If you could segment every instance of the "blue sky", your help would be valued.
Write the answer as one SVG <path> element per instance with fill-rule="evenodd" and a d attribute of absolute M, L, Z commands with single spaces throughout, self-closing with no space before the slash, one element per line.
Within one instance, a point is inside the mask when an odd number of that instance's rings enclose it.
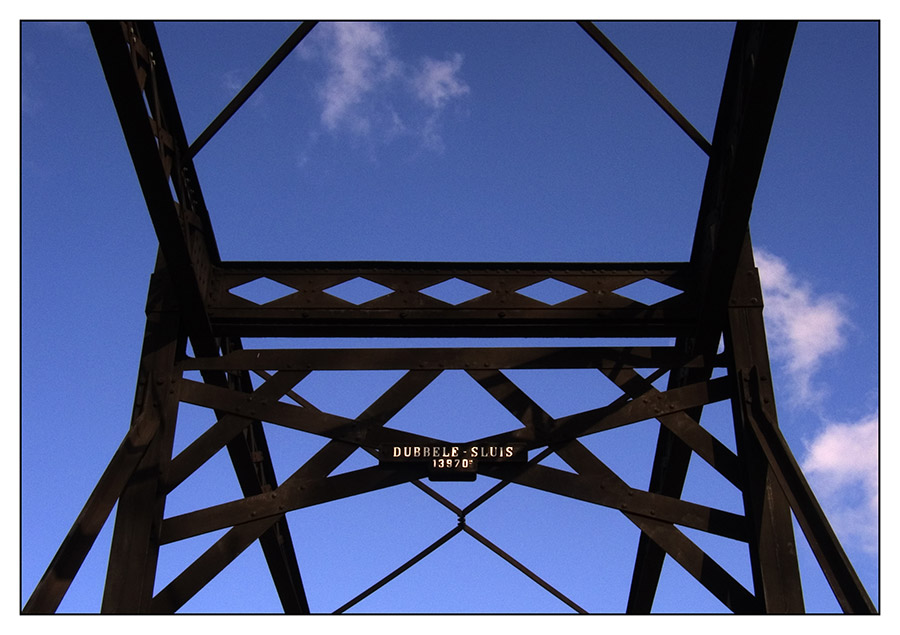
<path fill-rule="evenodd" d="M 682 261 L 689 259 L 706 157 L 574 22 L 521 23 L 365 23 L 320 25 L 195 159 L 222 257 L 227 260 Z M 143 311 L 157 244 L 87 28 L 81 23 L 24 23 L 22 27 L 22 268 L 21 585 L 25 602 L 128 427 L 144 321 Z M 800 23 L 751 219 L 766 304 L 765 312 L 781 426 L 871 596 L 878 604 L 878 26 L 874 23 Z M 471 525 L 593 613 L 623 611 L 638 531 L 618 512 L 509 487 L 470 517 Z M 329 613 L 454 526 L 455 516 L 409 485 L 288 515 L 312 610 Z M 287 36 L 296 23 L 161 23 L 158 30 L 189 140 L 195 138 Z M 567 607 L 463 534 L 364 602 L 359 611 L 567 611 Z M 733 23 L 599 23 L 600 27 L 706 138 L 711 140 Z M 429 434 L 473 435 L 515 427 L 516 421 L 463 374 L 446 373 L 391 424 L 407 430 L 429 420 Z M 189 610 L 278 611 L 274 588 L 259 582 L 238 593 L 242 580 L 264 580 L 262 553 L 255 544 L 184 609 Z M 599 372 L 509 375 L 554 417 L 602 405 L 618 394 Z M 321 409 L 354 417 L 398 378 L 394 373 L 311 375 L 296 388 Z M 632 486 L 646 487 L 657 427 L 646 422 L 587 444 Z M 167 515 L 190 509 L 201 493 L 218 503 L 238 496 L 225 457 L 219 457 L 170 497 Z M 670 560 L 666 562 L 656 610 L 710 612 L 722 607 Z M 61 611 L 98 611 L 110 522 L 61 606 Z M 319 446 L 268 426 L 277 474 L 282 480 Z M 739 513 L 739 496 L 710 486 L 712 476 L 694 459 L 685 497 Z M 808 611 L 838 610 L 808 548 L 799 551 Z M 160 576 L 166 582 L 215 538 L 202 537 L 162 554 Z M 695 539 L 747 586 L 750 574 L 733 544 L 706 544 L 702 536 Z M 484 476 L 473 484 L 435 484 L 450 500 L 467 502 L 492 485 Z M 207 415 L 184 406 L 182 448 Z M 725 435 L 728 411 L 709 411 L 711 430 Z"/>

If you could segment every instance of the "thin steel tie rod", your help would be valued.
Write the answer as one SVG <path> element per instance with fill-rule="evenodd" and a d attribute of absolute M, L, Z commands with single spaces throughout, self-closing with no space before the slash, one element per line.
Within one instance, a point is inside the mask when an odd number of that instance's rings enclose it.
<path fill-rule="evenodd" d="M 705 138 L 662 94 L 613 43 L 592 23 L 588 21 L 578 21 L 578 23 L 612 58 L 664 111 L 707 155 L 711 154 L 712 146 Z"/>
<path fill-rule="evenodd" d="M 341 614 L 379 589 L 433 552 L 463 530 L 464 527 L 461 522 L 457 527 L 455 527 L 419 553 L 415 556 L 342 606 L 334 611 L 334 614 Z"/>
<path fill-rule="evenodd" d="M 304 21 L 289 37 L 213 121 L 190 146 L 187 153 L 189 160 L 193 158 L 205 145 L 224 125 L 231 117 L 250 97 L 255 91 L 293 50 L 318 22 L 312 21 Z"/>

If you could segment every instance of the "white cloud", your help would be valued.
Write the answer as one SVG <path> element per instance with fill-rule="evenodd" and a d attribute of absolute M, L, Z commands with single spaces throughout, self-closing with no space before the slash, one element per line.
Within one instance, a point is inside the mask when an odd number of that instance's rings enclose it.
<path fill-rule="evenodd" d="M 329 72 L 321 92 L 323 103 L 321 118 L 324 125 L 332 130 L 343 124 L 350 124 L 352 128 L 364 132 L 369 130 L 369 120 L 354 110 L 367 95 L 388 81 L 397 71 L 397 60 L 391 55 L 386 37 L 385 29 L 381 24 L 355 23 L 332 23 L 330 32 L 332 41 L 328 53 Z"/>
<path fill-rule="evenodd" d="M 813 375 L 820 367 L 825 357 L 841 349 L 845 343 L 844 330 L 850 323 L 843 310 L 843 302 L 839 297 L 816 295 L 809 286 L 791 273 L 783 260 L 763 250 L 755 249 L 755 255 L 760 274 L 765 304 L 764 313 L 769 341 L 774 359 L 784 364 L 792 384 L 791 401 L 796 404 L 813 405 L 823 397 L 813 384 Z"/>
<path fill-rule="evenodd" d="M 442 61 L 427 59 L 423 60 L 421 68 L 413 80 L 417 95 L 421 100 L 435 108 L 441 108 L 452 98 L 469 93 L 469 87 L 460 79 L 459 74 L 464 57 L 457 52 L 451 59 Z"/>
<path fill-rule="evenodd" d="M 844 538 L 851 538 L 869 552 L 875 552 L 877 548 L 878 494 L 878 417 L 876 413 L 854 423 L 830 423 L 807 447 L 806 457 L 802 464 L 803 470 L 821 498 L 821 503 L 835 530 Z"/>
<path fill-rule="evenodd" d="M 415 68 L 404 62 L 395 52 L 387 25 L 379 23 L 329 23 L 317 26 L 316 31 L 321 34 L 320 45 L 313 53 L 309 46 L 302 57 L 307 60 L 318 58 L 325 60 L 325 77 L 318 89 L 322 108 L 320 120 L 325 129 L 385 143 L 404 135 L 420 139 L 425 146 L 436 150 L 442 147 L 439 124 L 442 110 L 451 101 L 469 93 L 470 89 L 461 76 L 463 56 L 456 52 L 443 61 L 425 57 Z"/>
<path fill-rule="evenodd" d="M 851 324 L 843 309 L 844 302 L 840 297 L 816 294 L 810 286 L 791 272 L 783 260 L 757 247 L 755 253 L 765 302 L 764 317 L 773 360 L 786 371 L 790 389 L 789 403 L 811 409 L 825 420 L 824 392 L 814 384 L 814 375 L 827 357 L 839 351 L 845 344 L 845 333 Z M 878 492 L 878 413 L 850 423 L 825 421 L 824 425 L 806 445 L 802 469 L 815 491 L 830 522 L 845 544 L 849 541 L 874 554 L 877 550 Z"/>

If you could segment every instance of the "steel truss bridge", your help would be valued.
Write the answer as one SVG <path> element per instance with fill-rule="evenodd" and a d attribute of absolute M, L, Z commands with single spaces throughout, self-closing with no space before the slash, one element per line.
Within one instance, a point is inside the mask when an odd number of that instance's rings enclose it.
<path fill-rule="evenodd" d="M 114 506 L 118 505 L 101 610 L 110 613 L 174 613 L 251 544 L 258 540 L 285 613 L 310 613 L 301 573 L 286 513 L 410 482 L 452 512 L 459 521 L 447 534 L 337 610 L 345 611 L 462 532 L 467 533 L 578 612 L 584 609 L 465 522 L 467 515 L 508 485 L 528 487 L 617 510 L 641 530 L 625 612 L 650 613 L 665 557 L 671 558 L 734 613 L 802 613 L 804 608 L 792 522 L 795 517 L 843 612 L 876 612 L 778 427 L 762 312 L 763 302 L 747 224 L 797 24 L 789 22 L 739 22 L 736 27 L 712 141 L 707 141 L 591 22 L 580 23 L 584 31 L 629 74 L 709 157 L 690 260 L 683 262 L 578 263 L 240 262 L 221 260 L 193 158 L 315 25 L 304 21 L 195 142 L 186 138 L 155 27 L 149 22 L 94 22 L 89 26 L 160 246 L 148 293 L 146 326 L 131 427 L 23 610 L 27 613 L 54 613 Z M 497 484 L 463 509 L 447 500 L 425 481 L 433 467 L 423 463 L 389 463 L 333 474 L 358 449 L 382 459 L 383 447 L 446 447 L 446 441 L 390 428 L 391 418 L 447 369 L 464 371 L 520 422 L 521 428 L 471 441 L 486 447 L 524 447 L 532 458 L 522 461 L 478 461 L 470 477 L 492 477 Z M 309 337 L 672 338 L 668 346 L 324 349 L 281 348 L 244 350 L 241 338 Z M 521 369 L 599 369 L 622 393 L 607 406 L 560 418 L 551 417 L 501 371 Z M 403 370 L 405 374 L 355 419 L 320 411 L 292 390 L 313 370 Z M 632 488 L 583 444 L 582 437 L 645 420 L 659 421 L 659 435 L 647 490 Z M 167 518 L 165 497 L 222 448 L 226 448 L 244 496 Z M 689 460 L 695 454 L 742 494 L 744 513 L 733 513 L 681 500 Z M 328 440 L 323 447 L 283 482 L 277 483 L 262 421 Z M 153 592 L 160 546 L 223 528 L 228 531 L 161 590 Z M 746 543 L 753 588 L 742 585 L 676 526 L 686 527 Z M 216 422 L 176 456 L 172 450 L 180 403 L 213 410 Z M 730 401 L 737 451 L 733 451 L 702 427 L 703 406 Z M 326 291 L 359 278 L 384 286 L 390 293 L 356 305 Z M 647 307 L 616 292 L 644 279 L 675 289 L 672 298 Z M 552 306 L 518 292 L 547 279 L 564 283 L 584 292 Z M 288 287 L 288 295 L 260 305 L 231 291 L 262 278 Z M 447 281 L 462 281 L 484 290 L 478 297 L 453 305 L 424 292 Z M 571 471 L 540 464 L 555 453 Z M 665 390 L 652 384 L 669 372 Z"/>

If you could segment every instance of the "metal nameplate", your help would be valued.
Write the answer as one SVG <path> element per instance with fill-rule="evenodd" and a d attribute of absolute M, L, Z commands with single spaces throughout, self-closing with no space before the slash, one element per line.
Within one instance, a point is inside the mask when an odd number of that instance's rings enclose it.
<path fill-rule="evenodd" d="M 380 464 L 411 464 L 427 466 L 430 480 L 475 480 L 479 462 L 527 462 L 527 451 L 524 444 L 488 444 L 470 443 L 456 444 L 438 443 L 436 444 L 386 444 L 379 448 Z"/>

